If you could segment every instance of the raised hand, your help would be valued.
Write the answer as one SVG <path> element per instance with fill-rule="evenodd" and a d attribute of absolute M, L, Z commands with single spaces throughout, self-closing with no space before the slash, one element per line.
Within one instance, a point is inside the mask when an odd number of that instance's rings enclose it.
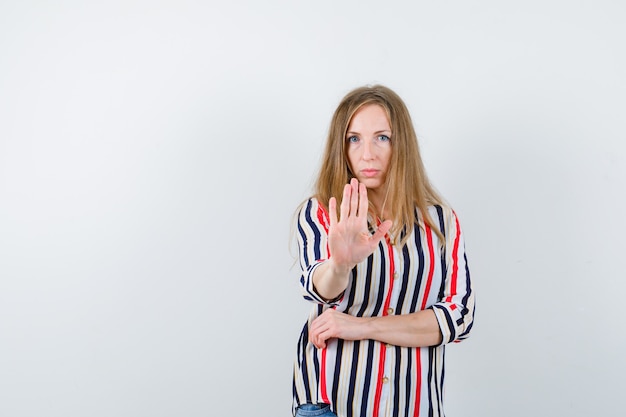
<path fill-rule="evenodd" d="M 344 187 L 342 202 L 340 206 L 340 217 L 337 219 L 336 198 L 331 198 L 329 202 L 329 211 L 330 223 L 328 240 L 331 257 L 336 268 L 349 271 L 356 265 L 373 253 L 380 241 L 390 229 L 392 223 L 389 219 L 380 224 L 374 234 L 370 234 L 367 223 L 368 207 L 367 187 L 363 184 L 359 184 L 356 178 Z"/>
<path fill-rule="evenodd" d="M 359 184 L 356 179 L 352 179 L 351 183 L 345 186 L 340 209 L 339 220 L 337 216 L 336 198 L 331 198 L 329 202 L 329 217 L 330 223 L 328 235 L 328 241 L 330 257 L 315 270 L 313 277 L 314 286 L 319 295 L 327 300 L 333 300 L 340 296 L 347 286 L 350 272 L 356 265 L 373 253 L 380 241 L 390 229 L 392 222 L 388 220 L 381 223 L 374 234 L 370 234 L 367 222 L 368 206 L 367 189 L 364 184 Z"/>

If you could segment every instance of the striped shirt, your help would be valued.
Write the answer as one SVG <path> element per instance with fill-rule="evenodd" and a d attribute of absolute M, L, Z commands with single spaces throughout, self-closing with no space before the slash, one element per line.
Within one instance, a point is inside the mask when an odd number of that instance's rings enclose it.
<path fill-rule="evenodd" d="M 327 211 L 314 197 L 305 203 L 299 213 L 297 228 L 303 297 L 315 304 L 298 340 L 293 383 L 293 410 L 303 403 L 327 403 L 339 417 L 418 416 L 444 416 L 443 405 L 444 362 L 445 344 L 466 339 L 472 327 L 474 311 L 474 298 L 464 247 L 463 235 L 456 215 L 449 207 L 429 206 L 430 216 L 438 225 L 446 240 L 443 250 L 437 236 L 429 226 L 414 227 L 406 243 L 402 247 L 388 240 L 381 240 L 375 252 L 353 269 L 346 289 L 339 299 L 328 302 L 315 291 L 312 280 L 314 270 L 329 258 L 328 237 L 329 220 Z M 318 349 L 308 340 L 308 330 L 312 321 L 328 307 L 358 317 L 368 317 L 407 314 L 426 309 L 432 309 L 436 316 L 443 338 L 439 346 L 417 348 L 396 346 L 372 340 L 351 341 L 331 338 L 324 349 Z"/>

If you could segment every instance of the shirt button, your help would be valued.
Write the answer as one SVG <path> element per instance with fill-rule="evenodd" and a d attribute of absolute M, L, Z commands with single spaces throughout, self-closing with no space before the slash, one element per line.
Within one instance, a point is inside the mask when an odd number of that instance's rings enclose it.
<path fill-rule="evenodd" d="M 388 383 L 389 381 L 388 377 L 384 377 L 382 380 L 383 383 Z"/>
<path fill-rule="evenodd" d="M 394 311 L 393 308 L 388 308 L 387 313 L 388 314 L 390 315 L 393 314 Z"/>
<path fill-rule="evenodd" d="M 398 279 L 399 275 L 397 272 L 394 272 L 393 277 L 393 279 Z"/>

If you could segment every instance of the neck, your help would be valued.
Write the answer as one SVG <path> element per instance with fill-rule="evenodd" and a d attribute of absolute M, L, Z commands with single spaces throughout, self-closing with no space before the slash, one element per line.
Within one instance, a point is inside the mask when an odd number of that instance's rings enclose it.
<path fill-rule="evenodd" d="M 385 220 L 390 218 L 391 210 L 389 201 L 387 201 L 388 193 L 388 188 L 384 194 L 378 193 L 373 193 L 369 191 L 368 192 L 369 201 L 371 202 L 375 210 L 375 215 L 381 220 Z"/>

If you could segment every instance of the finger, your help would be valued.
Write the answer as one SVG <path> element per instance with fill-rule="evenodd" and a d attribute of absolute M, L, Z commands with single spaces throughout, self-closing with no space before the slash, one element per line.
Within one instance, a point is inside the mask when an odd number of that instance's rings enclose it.
<path fill-rule="evenodd" d="M 318 348 L 325 348 L 327 344 L 326 342 L 330 337 L 328 333 L 327 329 L 324 330 L 319 332 L 316 339 L 316 344 Z"/>
<path fill-rule="evenodd" d="M 312 343 L 319 349 L 324 349 L 326 346 L 325 340 L 324 340 L 321 338 L 317 339 Z"/>
<path fill-rule="evenodd" d="M 391 220 L 385 220 L 385 221 L 381 223 L 378 227 L 376 231 L 372 236 L 371 238 L 373 243 L 378 244 L 378 243 L 387 233 L 390 229 L 393 223 Z"/>
<path fill-rule="evenodd" d="M 329 201 L 329 210 L 330 226 L 334 226 L 337 222 L 337 221 L 336 201 L 335 197 L 331 197 Z"/>
<path fill-rule="evenodd" d="M 309 339 L 317 348 L 318 342 L 318 332 L 311 326 L 309 329 Z"/>
<path fill-rule="evenodd" d="M 323 327 L 324 327 L 326 322 L 325 315 L 326 312 L 331 311 L 331 309 L 327 309 L 320 315 L 314 319 L 311 323 L 309 327 L 309 333 L 312 334 L 317 334 L 321 332 Z"/>
<path fill-rule="evenodd" d="M 352 190 L 350 185 L 346 184 L 344 187 L 343 196 L 340 207 L 340 217 L 339 221 L 341 221 L 347 218 L 350 212 L 350 201 Z"/>
<path fill-rule="evenodd" d="M 322 336 L 323 329 L 318 326 L 315 326 L 318 328 L 314 328 L 313 325 L 309 331 L 309 340 L 318 348 L 323 348 L 327 345 L 325 343 L 326 337 Z"/>
<path fill-rule="evenodd" d="M 320 334 L 318 337 L 318 345 L 320 349 L 326 348 L 327 345 L 326 342 L 328 338 L 326 337 L 324 337 Z"/>
<path fill-rule="evenodd" d="M 368 213 L 369 207 L 369 205 L 367 193 L 367 188 L 364 183 L 360 183 L 359 186 L 359 210 L 358 215 L 362 218 L 366 218 Z"/>
<path fill-rule="evenodd" d="M 318 336 L 316 335 L 315 335 L 311 337 L 310 336 L 310 340 L 313 345 L 318 348 L 321 348 Z"/>
<path fill-rule="evenodd" d="M 350 213 L 355 216 L 359 215 L 358 214 L 359 194 L 359 184 L 357 179 L 353 177 L 350 184 L 351 190 L 350 209 Z"/>

